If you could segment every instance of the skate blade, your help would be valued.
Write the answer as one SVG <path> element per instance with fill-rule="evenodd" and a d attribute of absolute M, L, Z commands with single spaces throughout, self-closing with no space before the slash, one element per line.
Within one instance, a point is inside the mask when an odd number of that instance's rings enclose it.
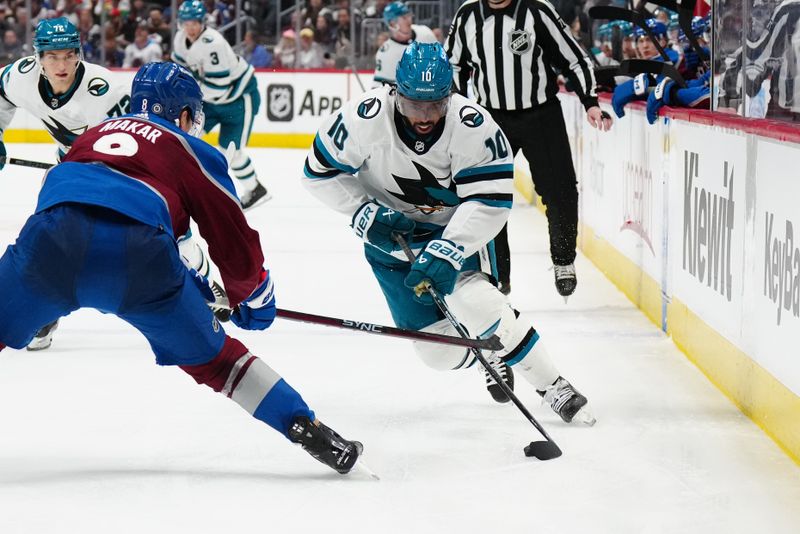
<path fill-rule="evenodd" d="M 268 192 L 266 194 L 254 203 L 246 208 L 242 208 L 244 212 L 247 212 L 259 206 L 272 199 L 272 195 Z"/>
<path fill-rule="evenodd" d="M 351 470 L 350 474 L 360 473 L 367 476 L 373 480 L 380 481 L 380 477 L 371 469 L 364 462 L 360 456 L 356 463 Z"/>
<path fill-rule="evenodd" d="M 590 427 L 595 425 L 596 419 L 587 405 L 584 405 L 573 418 L 573 422 L 578 422 Z"/>
<path fill-rule="evenodd" d="M 568 302 L 569 296 L 565 296 L 563 297 L 564 299 L 564 303 L 567 304 L 568 304 Z"/>
<path fill-rule="evenodd" d="M 44 350 L 50 348 L 52 342 L 52 338 L 35 338 L 26 348 L 27 351 L 39 351 Z"/>

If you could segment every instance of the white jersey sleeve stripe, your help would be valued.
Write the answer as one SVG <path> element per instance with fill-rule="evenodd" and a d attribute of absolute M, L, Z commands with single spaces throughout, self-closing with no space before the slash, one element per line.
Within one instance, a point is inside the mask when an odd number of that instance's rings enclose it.
<path fill-rule="evenodd" d="M 314 155 L 319 162 L 321 166 L 330 169 L 336 169 L 349 174 L 356 174 L 359 169 L 350 166 L 342 163 L 335 160 L 317 135 L 314 140 L 313 147 Z"/>

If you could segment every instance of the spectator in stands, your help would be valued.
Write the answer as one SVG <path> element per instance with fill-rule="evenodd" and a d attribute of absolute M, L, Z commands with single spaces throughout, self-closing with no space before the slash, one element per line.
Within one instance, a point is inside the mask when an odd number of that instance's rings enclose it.
<path fill-rule="evenodd" d="M 3 34 L 2 49 L 2 54 L 0 54 L 0 63 L 4 65 L 12 62 L 18 59 L 24 55 L 24 50 L 22 42 L 17 37 L 15 31 L 11 29 L 7 29 Z"/>
<path fill-rule="evenodd" d="M 29 20 L 25 4 L 21 5 L 16 5 L 14 12 L 14 18 L 11 27 L 15 32 L 19 41 L 24 42 L 27 37 L 26 34 L 28 28 Z"/>
<path fill-rule="evenodd" d="M 253 31 L 247 31 L 244 36 L 241 56 L 255 68 L 263 68 L 270 67 L 272 63 L 272 56 L 266 48 L 257 42 Z"/>
<path fill-rule="evenodd" d="M 349 66 L 353 49 L 351 38 L 351 20 L 349 10 L 341 7 L 337 12 L 337 17 L 336 36 L 334 46 L 334 64 L 335 68 L 343 69 Z"/>
<path fill-rule="evenodd" d="M 116 35 L 113 30 L 113 28 L 108 28 L 105 33 L 104 44 L 106 59 L 105 67 L 118 67 L 122 66 L 124 55 L 124 51 L 119 42 Z"/>
<path fill-rule="evenodd" d="M 300 35 L 299 66 L 302 69 L 307 69 L 322 68 L 324 65 L 324 52 L 318 43 L 314 42 L 314 31 L 310 28 L 306 27 L 301 30 Z"/>
<path fill-rule="evenodd" d="M 307 4 L 302 13 L 302 26 L 314 26 L 318 16 L 324 8 L 323 4 L 323 0 L 307 0 Z"/>
<path fill-rule="evenodd" d="M 276 66 L 287 68 L 294 68 L 297 54 L 296 45 L 296 35 L 295 31 L 291 29 L 287 29 L 282 34 L 281 39 L 275 49 L 275 55 L 274 59 L 277 64 Z"/>
<path fill-rule="evenodd" d="M 171 45 L 171 33 L 170 28 L 164 19 L 163 13 L 161 8 L 157 6 L 151 6 L 148 16 L 148 23 L 151 36 L 155 41 L 160 43 L 164 52 L 167 53 Z"/>
<path fill-rule="evenodd" d="M 320 13 L 317 17 L 314 32 L 314 41 L 319 44 L 325 54 L 331 55 L 334 51 L 334 46 L 336 38 L 336 30 L 333 24 L 331 15 L 329 11 Z"/>
<path fill-rule="evenodd" d="M 143 20 L 135 31 L 134 41 L 126 47 L 122 66 L 126 68 L 136 67 L 137 68 L 149 62 L 161 61 L 163 58 L 163 52 L 160 45 L 150 38 L 148 26 Z"/>
<path fill-rule="evenodd" d="M 90 7 L 78 11 L 78 24 L 76 25 L 79 31 L 84 57 L 87 61 L 95 63 L 100 61 L 100 52 L 101 30 L 99 25 L 94 22 L 93 15 Z"/>

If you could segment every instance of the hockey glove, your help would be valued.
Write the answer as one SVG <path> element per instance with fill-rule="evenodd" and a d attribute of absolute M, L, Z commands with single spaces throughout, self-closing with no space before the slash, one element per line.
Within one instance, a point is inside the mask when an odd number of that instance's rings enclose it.
<path fill-rule="evenodd" d="M 437 239 L 430 241 L 422 252 L 417 257 L 404 281 L 404 285 L 414 290 L 416 300 L 424 304 L 432 304 L 433 300 L 426 290 L 428 283 L 442 294 L 447 295 L 453 291 L 457 277 L 464 261 L 463 252 L 464 248 L 448 240 Z"/>
<path fill-rule="evenodd" d="M 646 98 L 648 88 L 650 84 L 650 78 L 645 72 L 637 75 L 634 79 L 630 80 L 618 85 L 614 90 L 612 101 L 612 106 L 616 115 L 620 118 L 625 116 L 624 106 L 633 100 L 642 100 Z"/>
<path fill-rule="evenodd" d="M 4 168 L 7 155 L 7 152 L 3 141 L 0 138 L 0 171 Z M 2 134 L 2 131 L 0 131 L 0 134 Z"/>
<path fill-rule="evenodd" d="M 241 328 L 248 330 L 263 330 L 269 327 L 275 319 L 277 310 L 274 297 L 273 284 L 267 270 L 262 273 L 263 280 L 253 293 L 246 300 L 239 304 L 231 315 L 232 322 Z"/>
<path fill-rule="evenodd" d="M 669 79 L 664 79 L 657 85 L 655 89 L 648 98 L 647 109 L 647 119 L 650 124 L 654 124 L 658 118 L 658 111 L 665 105 L 677 107 L 694 107 L 704 100 L 709 97 L 709 88 L 703 83 L 693 87 L 681 88 L 673 81 Z M 708 79 L 705 75 L 697 80 Z"/>
<path fill-rule="evenodd" d="M 356 235 L 366 242 L 388 254 L 401 249 L 393 237 L 395 232 L 403 236 L 409 242 L 416 223 L 401 213 L 390 208 L 385 207 L 375 202 L 365 202 L 354 214 L 351 226 Z"/>

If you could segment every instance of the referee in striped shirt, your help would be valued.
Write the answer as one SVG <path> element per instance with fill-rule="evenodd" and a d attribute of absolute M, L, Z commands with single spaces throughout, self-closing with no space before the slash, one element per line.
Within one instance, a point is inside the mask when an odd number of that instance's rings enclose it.
<path fill-rule="evenodd" d="M 556 289 L 565 298 L 573 293 L 577 283 L 574 266 L 578 223 L 578 190 L 562 109 L 556 95 L 559 91 L 556 69 L 569 78 L 587 112 L 587 120 L 594 127 L 607 131 L 612 125 L 612 118 L 599 108 L 595 90 L 595 78 L 589 58 L 572 36 L 567 26 L 547 0 L 467 0 L 456 13 L 445 45 L 454 69 L 455 90 L 466 96 L 470 78 L 478 103 L 486 108 L 505 133 L 515 154 L 521 149 L 530 165 L 535 189 L 545 205 L 549 228 L 551 257 L 554 265 Z M 506 225 L 495 240 L 500 288 L 505 293 L 510 292 L 510 256 Z"/>

